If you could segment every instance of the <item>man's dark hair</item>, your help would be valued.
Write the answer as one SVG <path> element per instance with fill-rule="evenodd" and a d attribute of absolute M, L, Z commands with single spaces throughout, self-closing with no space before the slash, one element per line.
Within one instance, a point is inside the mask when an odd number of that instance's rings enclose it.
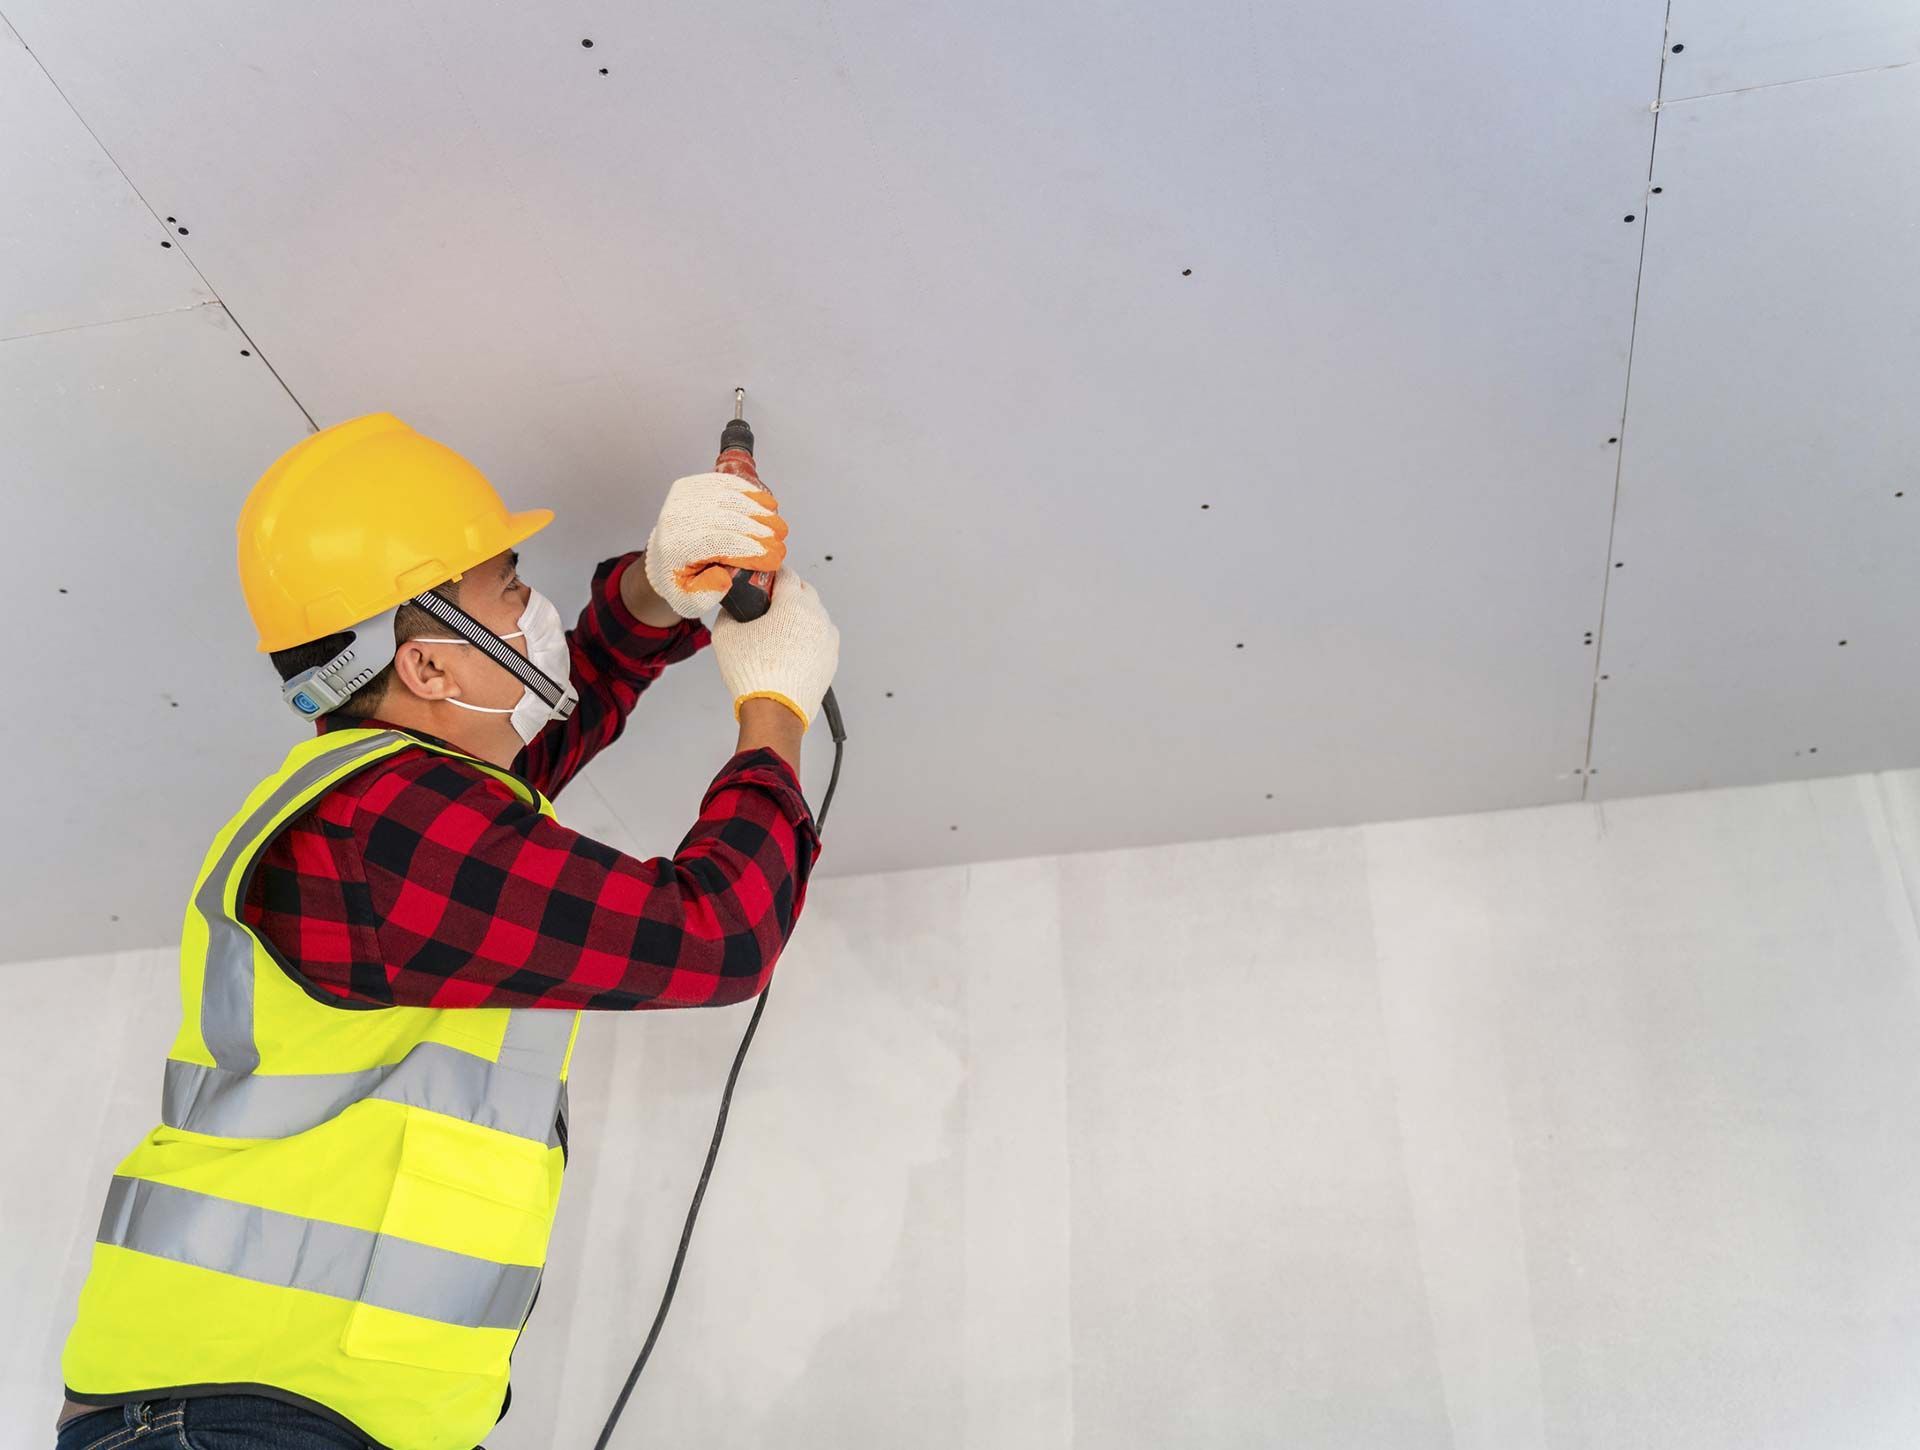
<path fill-rule="evenodd" d="M 353 640 L 352 631 L 342 631 L 315 641 L 272 652 L 269 657 L 283 682 L 307 670 L 325 665 Z M 394 665 L 390 664 L 329 715 L 355 719 L 373 718 L 395 676 Z M 446 627 L 413 604 L 402 604 L 396 612 L 394 626 L 396 644 Z M 437 586 L 432 592 L 452 603 L 458 604 L 459 585 L 457 581 Z"/>

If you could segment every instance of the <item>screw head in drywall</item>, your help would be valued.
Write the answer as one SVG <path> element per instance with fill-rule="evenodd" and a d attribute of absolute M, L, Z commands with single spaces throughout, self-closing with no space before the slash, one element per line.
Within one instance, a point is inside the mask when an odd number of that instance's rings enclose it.
<path fill-rule="evenodd" d="M 580 43 L 583 48 L 592 48 L 594 44 L 593 40 L 589 38 L 583 38 Z"/>
<path fill-rule="evenodd" d="M 1670 46 L 1671 53 L 1677 54 L 1683 52 L 1685 48 L 1684 43 L 1676 43 Z"/>
<path fill-rule="evenodd" d="M 166 249 L 170 249 L 173 245 L 171 241 L 167 240 L 163 240 L 161 246 Z"/>
<path fill-rule="evenodd" d="M 1182 270 L 1182 276 L 1192 276 L 1192 268 L 1187 268 Z"/>
<path fill-rule="evenodd" d="M 1635 214 L 1628 214 L 1623 217 L 1623 221 L 1627 223 L 1632 223 L 1636 219 Z"/>

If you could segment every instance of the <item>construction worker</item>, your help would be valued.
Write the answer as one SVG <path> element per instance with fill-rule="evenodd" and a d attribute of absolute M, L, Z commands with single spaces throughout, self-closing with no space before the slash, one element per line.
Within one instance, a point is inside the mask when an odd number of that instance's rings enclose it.
<path fill-rule="evenodd" d="M 510 513 L 478 469 L 384 413 L 329 427 L 293 447 L 262 476 L 239 515 L 239 568 L 246 603 L 293 711 L 317 724 L 213 839 L 186 910 L 181 951 L 183 1021 L 166 1061 L 160 1122 L 116 1168 L 64 1359 L 58 1450 L 142 1444 L 471 1450 L 507 1409 L 510 1355 L 536 1295 L 567 1154 L 566 1078 L 580 1013 L 739 1003 L 762 990 L 801 910 L 819 840 L 798 780 L 801 741 L 837 666 L 838 636 L 816 593 L 782 564 L 786 525 L 761 484 L 714 472 L 673 484 L 644 551 L 601 563 L 574 629 L 518 575 L 516 547 L 552 519 L 549 510 Z M 746 625 L 721 614 L 710 638 L 740 726 L 737 750 L 708 788 L 697 820 L 673 857 L 639 860 L 559 825 L 548 800 L 620 732 L 635 701 L 663 669 L 710 642 L 698 617 L 721 601 L 733 566 L 778 572 L 769 613 Z"/>

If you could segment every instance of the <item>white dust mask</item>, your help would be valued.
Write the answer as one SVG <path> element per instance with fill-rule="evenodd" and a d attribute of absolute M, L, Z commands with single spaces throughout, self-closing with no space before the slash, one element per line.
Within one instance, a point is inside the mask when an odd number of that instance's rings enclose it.
<path fill-rule="evenodd" d="M 569 698 L 574 694 L 569 683 L 571 657 L 563 623 L 557 608 L 539 591 L 529 588 L 529 600 L 517 622 L 516 631 L 498 636 L 504 640 L 525 637 L 529 662 L 557 683 L 566 686 Z M 564 700 L 561 706 L 551 706 L 533 689 L 524 687 L 520 700 L 513 707 L 486 707 L 451 698 L 444 703 L 479 713 L 507 714 L 517 735 L 528 745 L 549 720 L 566 717 L 571 711 L 572 698 Z M 421 636 L 419 642 L 457 644 L 471 644 L 459 638 Z"/>

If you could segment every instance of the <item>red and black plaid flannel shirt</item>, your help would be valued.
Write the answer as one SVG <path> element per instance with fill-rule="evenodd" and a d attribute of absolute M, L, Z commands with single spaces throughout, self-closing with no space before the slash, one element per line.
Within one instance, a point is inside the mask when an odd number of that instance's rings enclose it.
<path fill-rule="evenodd" d="M 409 749 L 387 757 L 327 792 L 270 843 L 247 885 L 241 916 L 316 989 L 359 1003 L 443 1007 L 513 1006 L 618 1010 L 723 1005 L 751 998 L 763 988 L 799 914 L 820 841 L 793 769 L 772 750 L 741 751 L 723 767 L 706 794 L 699 817 L 673 857 L 638 860 L 544 817 L 478 767 L 435 751 Z M 689 657 L 710 639 L 697 620 L 658 630 L 632 617 L 620 595 L 620 577 L 638 554 L 600 564 L 589 601 L 568 637 L 578 704 L 568 721 L 551 723 L 514 762 L 513 771 L 552 798 L 597 752 L 618 737 L 637 698 L 668 664 Z M 385 722 L 341 720 L 337 729 Z"/>

